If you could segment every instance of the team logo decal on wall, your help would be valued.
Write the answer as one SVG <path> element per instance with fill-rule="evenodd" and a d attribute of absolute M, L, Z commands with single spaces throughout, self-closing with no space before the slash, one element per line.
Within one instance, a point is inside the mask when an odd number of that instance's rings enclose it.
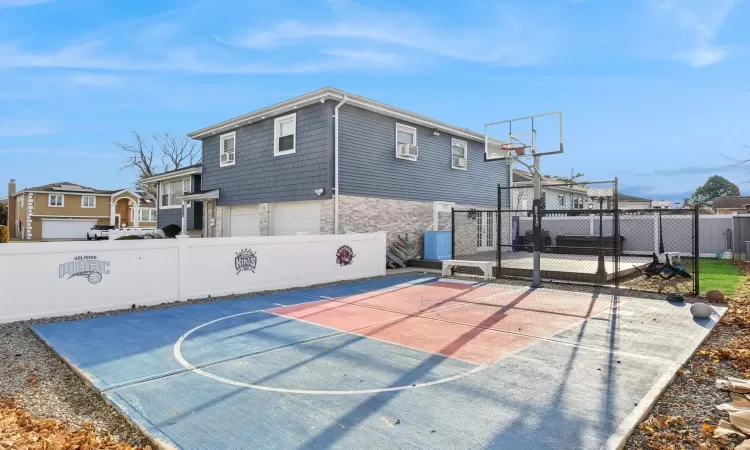
<path fill-rule="evenodd" d="M 237 275 L 244 271 L 250 271 L 254 273 L 257 265 L 257 258 L 256 253 L 249 249 L 244 249 L 236 253 L 235 262 L 235 268 L 237 271 Z"/>
<path fill-rule="evenodd" d="M 339 247 L 336 253 L 336 262 L 341 266 L 346 266 L 352 264 L 353 260 L 355 256 L 351 247 L 347 245 L 343 245 Z"/>
<path fill-rule="evenodd" d="M 73 261 L 64 263 L 59 265 L 59 278 L 65 278 L 70 279 L 74 277 L 81 277 L 85 278 L 92 284 L 96 284 L 102 281 L 103 275 L 107 275 L 111 272 L 109 271 L 110 261 L 98 260 L 96 256 L 78 256 L 73 258 Z"/>

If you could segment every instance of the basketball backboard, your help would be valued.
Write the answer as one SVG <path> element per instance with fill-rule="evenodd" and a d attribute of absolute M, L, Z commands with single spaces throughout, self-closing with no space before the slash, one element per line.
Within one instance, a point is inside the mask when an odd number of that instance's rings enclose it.
<path fill-rule="evenodd" d="M 489 123 L 485 125 L 485 160 L 495 160 L 516 159 L 536 155 L 540 156 L 563 152 L 563 125 L 562 112 L 558 111 L 548 113 L 532 115 L 518 118 Z"/>

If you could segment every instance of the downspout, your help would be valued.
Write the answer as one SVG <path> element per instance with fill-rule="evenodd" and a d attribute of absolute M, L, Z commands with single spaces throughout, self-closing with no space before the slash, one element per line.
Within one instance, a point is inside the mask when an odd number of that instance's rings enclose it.
<path fill-rule="evenodd" d="M 334 192 L 333 190 L 334 198 L 334 234 L 339 234 L 339 108 L 345 104 L 348 100 L 348 96 L 345 95 L 335 108 L 334 137 Z"/>

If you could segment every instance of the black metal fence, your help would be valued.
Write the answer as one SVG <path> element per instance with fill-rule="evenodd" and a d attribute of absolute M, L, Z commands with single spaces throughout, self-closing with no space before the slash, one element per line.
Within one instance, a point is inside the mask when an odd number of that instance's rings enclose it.
<path fill-rule="evenodd" d="M 543 184 L 540 199 L 535 202 L 533 186 L 498 187 L 498 208 L 488 210 L 474 209 L 454 210 L 452 216 L 453 239 L 452 243 L 453 259 L 494 262 L 495 277 L 533 278 L 535 248 L 540 258 L 540 280 L 612 286 L 640 290 L 693 294 L 699 292 L 698 267 L 698 214 L 696 210 L 674 209 L 660 210 L 637 204 L 620 205 L 616 182 Z"/>

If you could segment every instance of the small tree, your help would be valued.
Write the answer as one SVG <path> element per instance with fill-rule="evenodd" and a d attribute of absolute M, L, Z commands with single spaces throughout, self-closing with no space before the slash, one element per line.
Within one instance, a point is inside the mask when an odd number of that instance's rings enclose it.
<path fill-rule="evenodd" d="M 7 223 L 8 219 L 8 214 L 7 203 L 4 201 L 0 201 L 0 225 L 6 225 L 6 223 L 9 227 L 11 225 Z"/>
<path fill-rule="evenodd" d="M 121 169 L 135 169 L 138 173 L 138 180 L 135 184 L 137 188 L 144 190 L 156 196 L 155 190 L 150 186 L 142 185 L 141 180 L 165 171 L 174 170 L 200 162 L 200 148 L 197 143 L 186 136 L 177 136 L 166 133 L 155 133 L 149 136 L 133 131 L 133 143 L 114 142 L 116 146 L 128 155 L 122 164 Z"/>
<path fill-rule="evenodd" d="M 695 207 L 696 206 L 702 208 L 710 205 L 715 198 L 729 196 L 740 196 L 740 191 L 737 185 L 718 175 L 713 175 L 704 184 L 696 189 L 692 196 L 684 201 L 685 206 Z"/>

